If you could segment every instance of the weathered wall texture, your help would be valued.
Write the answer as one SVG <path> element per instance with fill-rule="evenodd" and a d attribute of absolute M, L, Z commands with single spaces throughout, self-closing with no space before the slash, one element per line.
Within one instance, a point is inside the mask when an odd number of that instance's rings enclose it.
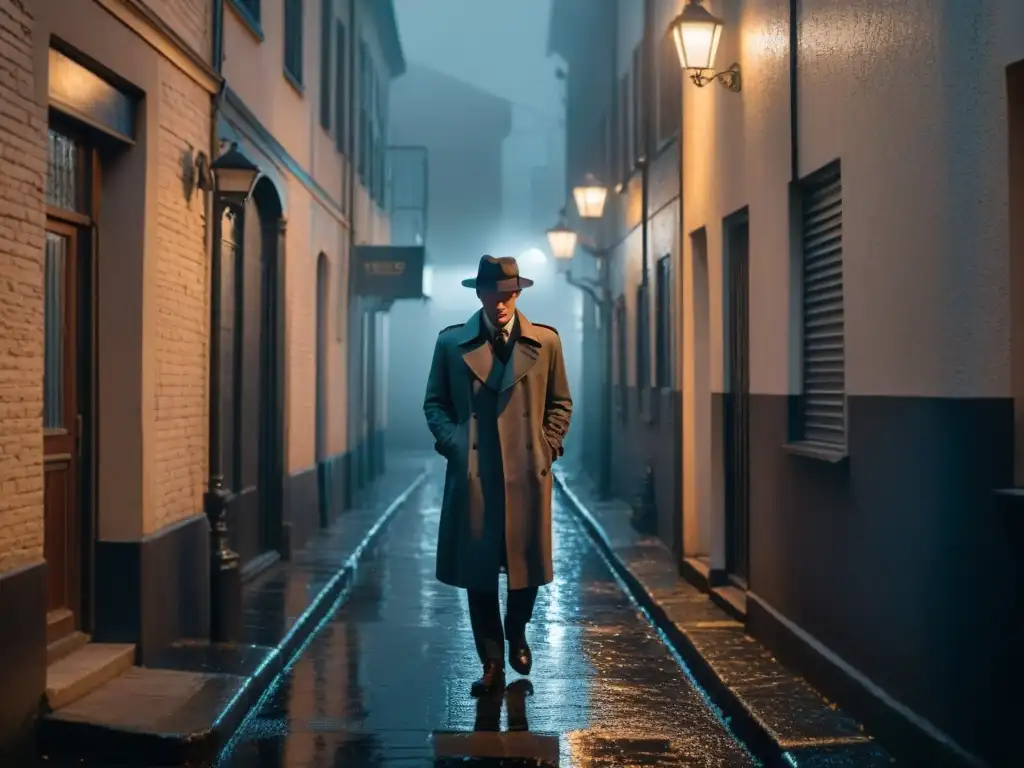
<path fill-rule="evenodd" d="M 211 49 L 211 31 L 213 2 L 220 0 L 144 0 L 145 4 L 181 39 L 183 43 L 197 53 L 205 60 L 209 60 Z"/>
<path fill-rule="evenodd" d="M 46 161 L 45 110 L 34 102 L 33 68 L 33 5 L 17 0 L 0 0 L 0 158 L 0 291 L 0 487 L 0 573 L 42 557 L 43 538 L 43 456 L 42 433 L 43 314 L 42 273 L 44 212 L 43 202 Z"/>
<path fill-rule="evenodd" d="M 168 61 L 160 60 L 159 186 L 156 227 L 157 256 L 153 286 L 156 304 L 155 345 L 155 430 L 153 469 L 155 515 L 149 517 L 155 530 L 199 512 L 206 476 L 208 326 L 209 312 L 207 283 L 208 277 L 204 192 L 185 189 L 190 176 L 183 163 L 210 142 L 211 96 Z"/>

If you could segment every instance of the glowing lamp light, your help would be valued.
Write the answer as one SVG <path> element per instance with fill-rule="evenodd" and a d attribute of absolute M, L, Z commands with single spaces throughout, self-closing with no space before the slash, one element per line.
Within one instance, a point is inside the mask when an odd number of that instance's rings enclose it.
<path fill-rule="evenodd" d="M 571 229 L 567 227 L 563 220 L 547 231 L 547 236 L 552 253 L 555 258 L 560 261 L 567 262 L 573 258 L 577 241 L 577 234 Z"/>
<path fill-rule="evenodd" d="M 741 89 L 739 64 L 734 64 L 728 69 L 718 73 L 713 71 L 724 24 L 722 20 L 709 12 L 702 4 L 702 0 L 689 0 L 682 13 L 674 19 L 669 28 L 675 45 L 681 68 L 688 72 L 692 81 L 700 88 L 716 79 L 730 91 L 737 92 Z"/>
<path fill-rule="evenodd" d="M 520 255 L 519 260 L 522 264 L 539 265 L 546 263 L 547 258 L 544 252 L 538 248 L 532 247 L 526 250 Z"/>
<path fill-rule="evenodd" d="M 602 186 L 592 174 L 587 174 L 582 184 L 573 188 L 573 195 L 580 218 L 597 219 L 602 217 L 608 191 L 606 187 Z"/>

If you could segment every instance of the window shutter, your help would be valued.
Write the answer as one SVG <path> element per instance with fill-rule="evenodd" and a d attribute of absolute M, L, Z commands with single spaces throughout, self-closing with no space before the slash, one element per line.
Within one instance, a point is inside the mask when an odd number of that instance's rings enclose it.
<path fill-rule="evenodd" d="M 807 181 L 803 194 L 803 310 L 804 394 L 803 405 L 804 439 L 810 442 L 841 446 L 846 445 L 846 416 L 842 233 L 842 192 L 840 167 L 835 163 Z"/>

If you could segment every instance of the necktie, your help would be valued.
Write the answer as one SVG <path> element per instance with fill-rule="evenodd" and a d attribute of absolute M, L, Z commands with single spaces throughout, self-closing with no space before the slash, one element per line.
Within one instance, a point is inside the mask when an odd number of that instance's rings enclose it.
<path fill-rule="evenodd" d="M 494 341 L 495 351 L 500 360 L 504 360 L 506 356 L 506 350 L 508 338 L 508 333 L 506 329 L 502 328 L 495 334 Z"/>

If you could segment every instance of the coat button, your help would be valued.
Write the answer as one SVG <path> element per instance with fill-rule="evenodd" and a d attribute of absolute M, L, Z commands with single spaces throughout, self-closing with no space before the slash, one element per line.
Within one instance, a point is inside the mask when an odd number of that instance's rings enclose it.
<path fill-rule="evenodd" d="M 529 418 L 529 413 L 528 411 L 524 411 L 523 415 L 525 418 Z"/>
<path fill-rule="evenodd" d="M 472 447 L 472 450 L 477 450 L 477 444 L 474 442 L 471 447 Z"/>
<path fill-rule="evenodd" d="M 477 414 L 473 412 L 472 417 L 474 420 L 478 418 Z"/>
<path fill-rule="evenodd" d="M 526 446 L 525 446 L 527 450 L 532 450 L 532 443 L 526 443 Z"/>
<path fill-rule="evenodd" d="M 548 470 L 546 469 L 542 469 L 540 474 L 541 474 L 542 477 L 546 477 L 548 473 Z"/>

